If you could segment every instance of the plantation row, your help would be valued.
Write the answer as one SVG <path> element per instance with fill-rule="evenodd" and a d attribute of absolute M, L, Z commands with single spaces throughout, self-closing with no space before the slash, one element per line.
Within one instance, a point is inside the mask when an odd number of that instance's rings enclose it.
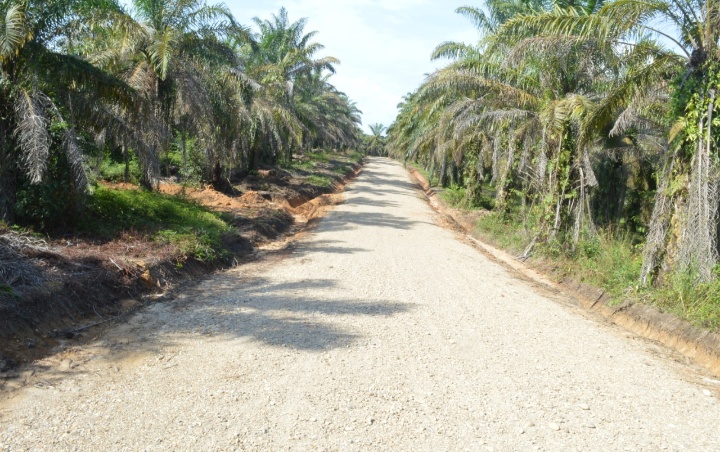
<path fill-rule="evenodd" d="M 449 58 L 450 63 L 432 75 L 400 105 L 400 113 L 388 133 L 388 151 L 395 156 L 420 163 L 443 186 L 452 202 L 469 207 L 492 207 L 495 213 L 480 221 L 480 228 L 517 249 L 524 259 L 534 253 L 582 262 L 592 261 L 593 272 L 604 274 L 601 283 L 619 293 L 651 286 L 671 291 L 683 310 L 706 309 L 709 302 L 717 310 L 720 288 L 717 281 L 720 190 L 719 138 L 720 109 L 716 100 L 720 79 L 720 2 L 716 0 L 631 0 L 599 1 L 487 0 L 485 9 L 464 7 L 457 10 L 475 24 L 481 36 L 475 46 L 447 41 L 436 48 L 433 59 Z M 720 323 L 720 314 L 712 322 Z"/>
<path fill-rule="evenodd" d="M 181 180 L 210 182 L 220 190 L 229 189 L 229 177 L 255 170 L 262 163 L 290 162 L 292 156 L 313 148 L 342 149 L 361 144 L 360 110 L 329 82 L 338 59 L 316 56 L 323 46 L 313 40 L 317 33 L 305 31 L 306 19 L 291 23 L 284 8 L 269 20 L 254 19 L 253 28 L 238 23 L 224 4 L 208 5 L 200 0 L 134 0 L 128 9 L 115 0 L 0 0 L 0 217 L 0 221 L 34 226 L 65 225 L 81 212 L 93 181 L 98 178 L 138 183 L 151 190 L 160 176 L 174 176 Z"/>

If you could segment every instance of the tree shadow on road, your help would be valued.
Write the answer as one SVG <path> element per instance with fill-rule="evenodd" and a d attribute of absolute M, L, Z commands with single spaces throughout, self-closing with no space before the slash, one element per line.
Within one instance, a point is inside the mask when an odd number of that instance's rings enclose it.
<path fill-rule="evenodd" d="M 372 199 L 361 196 L 349 198 L 343 204 L 347 206 L 351 206 L 358 205 L 376 207 L 387 207 L 392 208 L 399 207 L 399 204 L 397 202 L 384 200 Z"/>
<path fill-rule="evenodd" d="M 317 253 L 340 254 L 353 254 L 363 252 L 369 252 L 372 250 L 362 248 L 343 246 L 338 245 L 346 242 L 334 240 L 312 240 L 314 241 L 304 242 L 292 247 L 291 254 L 294 256 L 305 256 Z"/>
<path fill-rule="evenodd" d="M 383 197 L 391 195 L 396 196 L 402 196 L 416 198 L 420 197 L 420 192 L 418 188 L 416 191 L 400 190 L 391 188 L 369 185 L 371 184 L 356 183 L 356 185 L 346 188 L 345 192 L 351 194 L 355 192 L 360 192 L 364 195 L 373 195 Z"/>
<path fill-rule="evenodd" d="M 351 346 L 364 337 L 356 328 L 349 329 L 342 324 L 357 324 L 356 320 L 349 321 L 348 317 L 391 317 L 411 310 L 413 305 L 384 300 L 353 298 L 351 289 L 346 289 L 347 297 L 337 296 L 337 282 L 331 279 L 300 280 L 279 282 L 266 278 L 243 278 L 235 272 L 214 275 L 193 288 L 189 288 L 176 300 L 149 306 L 106 333 L 99 341 L 77 351 L 71 356 L 77 361 L 85 361 L 84 356 L 102 356 L 112 368 L 122 369 L 130 362 L 151 365 L 168 365 L 158 359 L 186 346 L 187 340 L 207 342 L 209 354 L 214 341 L 245 339 L 275 347 L 315 353 Z M 85 373 L 83 366 L 63 369 L 56 363 L 38 363 L 32 367 L 42 376 L 41 385 L 53 387 L 68 376 Z"/>
<path fill-rule="evenodd" d="M 359 333 L 344 329 L 334 321 L 333 317 L 389 317 L 408 311 L 412 305 L 382 300 L 367 300 L 351 298 L 339 298 L 330 294 L 336 286 L 335 280 L 321 279 L 278 282 L 265 278 L 257 278 L 242 280 L 235 274 L 221 274 L 209 279 L 183 295 L 170 310 L 172 315 L 154 315 L 150 313 L 139 313 L 149 317 L 148 321 L 157 322 L 164 317 L 160 331 L 132 342 L 127 346 L 137 352 L 159 353 L 162 349 L 173 346 L 177 339 L 191 335 L 231 338 L 249 338 L 272 346 L 309 351 L 322 351 L 349 346 L 362 337 Z M 153 329 L 145 326 L 144 331 Z"/>
<path fill-rule="evenodd" d="M 346 192 L 361 192 L 364 194 L 370 194 L 378 196 L 399 195 L 404 196 L 417 197 L 421 187 L 408 181 L 395 179 L 393 175 L 373 170 L 363 170 L 363 178 L 346 187 Z"/>
<path fill-rule="evenodd" d="M 359 226 L 365 226 L 379 228 L 388 228 L 404 230 L 410 229 L 416 224 L 425 223 L 408 219 L 405 217 L 379 212 L 355 212 L 337 211 L 323 219 L 319 227 L 319 231 L 328 231 L 347 230 Z"/>

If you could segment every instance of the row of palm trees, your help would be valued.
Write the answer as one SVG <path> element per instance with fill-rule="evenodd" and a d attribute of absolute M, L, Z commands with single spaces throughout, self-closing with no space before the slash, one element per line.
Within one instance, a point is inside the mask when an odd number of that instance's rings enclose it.
<path fill-rule="evenodd" d="M 253 28 L 239 24 L 224 4 L 207 4 L 200 0 L 133 0 L 129 9 L 114 0 L 0 0 L 0 216 L 0 220 L 13 221 L 18 195 L 27 186 L 63 183 L 81 199 L 88 188 L 88 158 L 112 152 L 137 159 L 141 170 L 140 183 L 151 190 L 158 178 L 161 158 L 173 145 L 180 148 L 185 161 L 188 142 L 201 149 L 204 179 L 220 185 L 232 170 L 254 170 L 260 163 L 291 159 L 293 154 L 314 147 L 345 147 L 360 142 L 360 112 L 344 93 L 337 90 L 329 80 L 338 59 L 316 56 L 324 47 L 313 40 L 317 33 L 305 31 L 306 20 L 290 21 L 285 8 L 268 20 L 254 19 Z"/>
<path fill-rule="evenodd" d="M 718 209 L 720 202 L 720 166 L 718 162 L 720 111 L 716 99 L 720 82 L 720 0 L 487 0 L 485 9 L 463 7 L 457 11 L 474 22 L 481 34 L 477 45 L 449 42 L 437 46 L 433 58 L 449 58 L 451 63 L 431 76 L 401 104 L 398 118 L 389 131 L 389 149 L 395 156 L 421 161 L 438 176 L 444 185 L 455 183 L 467 186 L 468 202 L 473 203 L 484 188 L 494 189 L 496 210 L 517 211 L 533 234 L 527 252 L 537 243 L 561 243 L 571 247 L 596 234 L 598 226 L 644 234 L 642 282 L 646 284 L 667 271 L 693 271 L 703 280 L 713 279 L 718 260 Z"/>

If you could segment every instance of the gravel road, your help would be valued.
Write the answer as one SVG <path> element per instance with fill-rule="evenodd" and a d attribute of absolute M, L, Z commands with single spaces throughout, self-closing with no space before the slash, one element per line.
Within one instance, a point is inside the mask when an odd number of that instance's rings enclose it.
<path fill-rule="evenodd" d="M 597 450 L 720 450 L 720 402 L 708 389 L 690 380 L 685 367 L 655 352 L 656 346 L 585 317 L 559 298 L 520 280 L 442 227 L 399 163 L 374 157 L 346 193 L 347 201 L 330 212 L 313 231 L 284 251 L 271 253 L 266 259 L 211 277 L 171 302 L 157 303 L 104 334 L 97 342 L 47 359 L 28 386 L 0 403 L 0 450 L 410 450 L 414 451 Z"/>

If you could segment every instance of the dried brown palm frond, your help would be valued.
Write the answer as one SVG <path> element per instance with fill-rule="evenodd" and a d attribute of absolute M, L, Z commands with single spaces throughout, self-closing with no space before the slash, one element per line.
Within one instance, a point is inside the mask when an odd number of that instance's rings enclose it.
<path fill-rule="evenodd" d="M 83 164 L 84 160 L 83 154 L 78 143 L 78 138 L 75 129 L 71 127 L 67 127 L 64 133 L 62 143 L 65 150 L 66 157 L 71 169 L 73 178 L 73 184 L 77 191 L 84 192 L 86 191 L 89 185 L 88 177 Z"/>
<path fill-rule="evenodd" d="M 0 286 L 4 285 L 13 288 L 39 287 L 44 283 L 45 279 L 42 269 L 30 259 L 19 252 L 17 243 L 13 243 L 16 239 L 12 237 L 12 234 L 3 234 L 0 238 Z"/>
<path fill-rule="evenodd" d="M 31 183 L 36 184 L 41 182 L 46 168 L 50 151 L 50 137 L 48 129 L 50 122 L 50 118 L 47 110 L 52 103 L 48 97 L 38 90 L 28 90 L 18 87 L 14 105 L 15 114 L 17 119 L 17 126 L 14 133 L 22 150 L 22 163 L 25 171 Z"/>

